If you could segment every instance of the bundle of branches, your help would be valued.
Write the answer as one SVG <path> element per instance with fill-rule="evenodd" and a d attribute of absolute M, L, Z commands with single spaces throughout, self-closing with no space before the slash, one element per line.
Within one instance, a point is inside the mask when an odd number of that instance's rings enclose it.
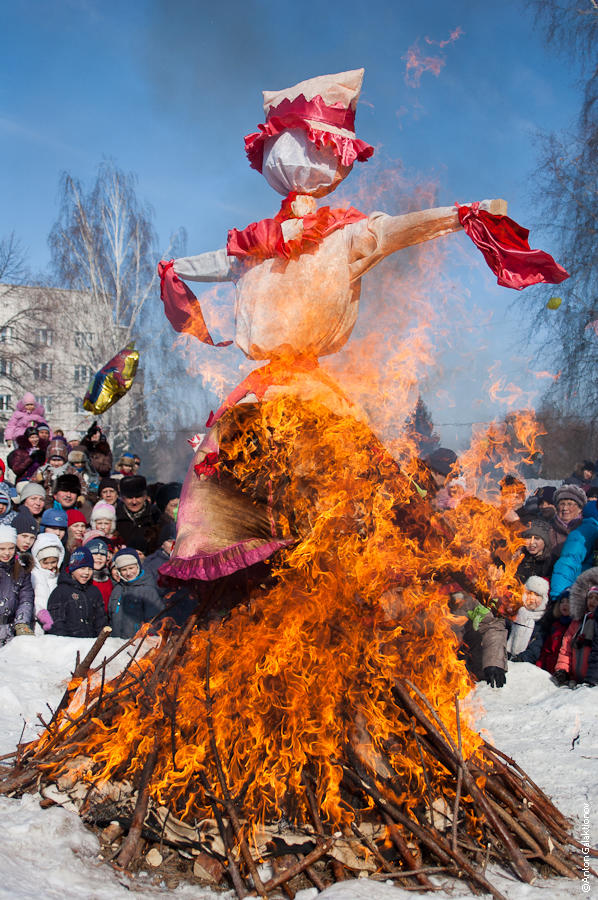
<path fill-rule="evenodd" d="M 191 860 L 194 873 L 215 882 L 232 883 L 239 898 L 254 892 L 264 897 L 282 886 L 290 898 L 306 877 L 319 891 L 333 881 L 365 874 L 417 890 L 438 890 L 431 877 L 440 873 L 460 879 L 501 899 L 503 895 L 485 878 L 487 861 L 495 861 L 528 883 L 541 871 L 579 879 L 582 869 L 582 846 L 571 836 L 569 823 L 542 791 L 513 760 L 484 742 L 466 759 L 458 698 L 454 697 L 454 728 L 449 729 L 422 691 L 408 678 L 396 677 L 391 691 L 397 731 L 374 744 L 355 711 L 345 706 L 345 714 L 352 716 L 344 743 L 329 762 L 338 771 L 341 825 L 330 816 L 316 754 L 297 761 L 301 788 L 286 785 L 281 801 L 285 814 L 269 822 L 260 822 L 247 804 L 248 787 L 257 772 L 247 770 L 245 783 L 232 789 L 230 754 L 225 755 L 226 735 L 219 734 L 212 686 L 219 674 L 212 671 L 212 637 L 207 635 L 204 682 L 198 713 L 204 720 L 208 740 L 202 764 L 194 764 L 193 779 L 182 796 L 191 797 L 207 812 L 202 819 L 186 815 L 180 804 L 163 802 L 165 791 L 155 773 L 164 764 L 175 777 L 182 770 L 179 748 L 183 732 L 176 718 L 181 674 L 196 622 L 194 616 L 183 630 L 164 626 L 160 643 L 144 655 L 147 631 L 94 669 L 90 666 L 110 631 L 103 632 L 84 661 L 78 664 L 66 692 L 39 740 L 18 746 L 0 780 L 0 793 L 13 796 L 39 788 L 43 806 L 72 800 L 86 822 L 101 826 L 111 824 L 116 843 L 114 865 L 126 869 L 136 865 L 151 844 L 172 847 Z M 148 742 L 141 733 L 131 734 L 126 757 L 109 781 L 101 777 L 105 767 L 88 752 L 94 747 L 91 736 L 118 718 L 133 697 L 142 720 L 153 721 L 158 706 L 162 728 L 152 727 Z M 398 744 L 403 757 L 409 752 L 422 778 L 423 792 L 415 792 L 410 771 L 397 769 Z M 106 669 L 118 654 L 127 661 L 119 675 L 107 682 Z"/>

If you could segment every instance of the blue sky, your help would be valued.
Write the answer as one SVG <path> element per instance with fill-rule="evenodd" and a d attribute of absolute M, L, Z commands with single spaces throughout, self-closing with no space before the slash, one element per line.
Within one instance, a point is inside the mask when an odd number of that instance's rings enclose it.
<path fill-rule="evenodd" d="M 261 177 L 247 166 L 242 138 L 262 120 L 261 89 L 280 88 L 314 75 L 363 66 L 367 72 L 357 118 L 357 134 L 375 146 L 378 165 L 371 178 L 395 168 L 412 184 L 434 181 L 439 205 L 490 197 L 507 198 L 511 217 L 532 229 L 532 244 L 559 255 L 539 228 L 540 213 L 530 178 L 536 163 L 536 132 L 572 128 L 579 99 L 574 66 L 567 68 L 545 46 L 526 6 L 515 0 L 489 5 L 473 0 L 421 3 L 332 1 L 293 4 L 272 0 L 219 3 L 189 0 L 117 3 L 110 0 L 15 1 L 4 13 L 5 28 L 0 70 L 0 236 L 14 230 L 27 248 L 34 269 L 48 265 L 47 234 L 56 217 L 58 180 L 62 170 L 88 181 L 103 157 L 113 158 L 122 169 L 138 173 L 140 197 L 152 205 L 161 242 L 166 246 L 170 232 L 182 225 L 188 230 L 188 253 L 224 245 L 227 230 L 275 213 L 279 200 Z M 489 365 L 530 390 L 540 383 L 527 373 L 526 352 L 515 349 L 525 297 L 495 286 L 492 273 L 480 266 L 476 250 L 459 235 L 458 252 L 447 259 L 447 275 L 467 299 L 470 321 L 476 325 L 465 341 L 444 352 L 445 380 L 453 407 L 428 396 L 438 422 L 475 421 L 502 410 L 481 391 Z M 439 73 L 424 70 L 418 83 L 405 81 L 408 49 L 441 60 Z M 447 443 L 463 436 L 442 430 Z"/>

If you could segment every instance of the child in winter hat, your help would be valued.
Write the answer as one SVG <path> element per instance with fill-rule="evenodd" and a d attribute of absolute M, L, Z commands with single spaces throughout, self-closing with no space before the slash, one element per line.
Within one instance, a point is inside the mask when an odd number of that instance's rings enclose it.
<path fill-rule="evenodd" d="M 31 577 L 35 596 L 36 619 L 45 632 L 49 630 L 54 622 L 46 607 L 51 593 L 56 588 L 58 580 L 58 572 L 64 558 L 65 550 L 60 538 L 54 533 L 43 533 L 38 536 L 32 548 L 32 554 L 34 562 L 34 566 Z"/>
<path fill-rule="evenodd" d="M 51 508 L 44 511 L 41 517 L 40 530 L 43 533 L 49 533 L 56 534 L 60 539 L 64 538 L 68 525 L 68 520 L 67 511 L 60 509 Z"/>
<path fill-rule="evenodd" d="M 114 556 L 113 563 L 118 570 L 121 580 L 128 582 L 137 578 L 141 573 L 141 564 L 139 556 L 136 550 L 130 547 L 125 547 L 117 552 Z"/>
<path fill-rule="evenodd" d="M 92 582 L 98 589 L 102 595 L 106 612 L 108 608 L 108 603 L 113 585 L 109 575 L 108 567 L 109 547 L 104 535 L 98 531 L 89 532 L 91 537 L 86 536 L 84 539 L 84 544 L 90 551 L 92 555 L 94 563 L 94 568 Z"/>
<path fill-rule="evenodd" d="M 563 638 L 554 674 L 554 682 L 560 686 L 568 683 L 572 689 L 582 682 L 594 687 L 598 682 L 598 567 L 594 567 L 582 573 L 576 580 L 570 591 L 570 606 L 573 619 Z"/>
<path fill-rule="evenodd" d="M 91 582 L 93 571 L 93 556 L 87 547 L 78 547 L 71 555 L 66 571 L 59 575 L 57 587 L 53 591 L 48 600 L 48 611 L 53 620 L 50 633 L 70 637 L 96 637 L 107 622 L 101 594 Z"/>
<path fill-rule="evenodd" d="M 514 657 L 526 650 L 537 622 L 543 617 L 548 602 L 549 588 L 549 583 L 545 578 L 538 576 L 532 576 L 525 582 L 522 600 L 522 605 L 518 611 L 512 623 L 509 637 L 507 643 L 507 651 L 510 657 Z"/>
<path fill-rule="evenodd" d="M 91 512 L 90 521 L 91 527 L 101 532 L 107 537 L 114 535 L 116 530 L 116 511 L 113 505 L 100 500 L 96 503 Z"/>
<path fill-rule="evenodd" d="M 12 524 L 17 532 L 17 550 L 20 554 L 27 553 L 31 549 L 39 532 L 39 527 L 34 517 L 28 509 L 25 507 L 20 509 Z"/>

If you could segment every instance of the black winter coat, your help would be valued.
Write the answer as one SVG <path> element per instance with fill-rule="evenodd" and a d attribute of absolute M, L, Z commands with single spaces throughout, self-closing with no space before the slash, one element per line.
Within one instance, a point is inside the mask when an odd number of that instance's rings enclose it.
<path fill-rule="evenodd" d="M 136 579 L 130 582 L 120 582 L 115 585 L 111 593 L 108 606 L 108 611 L 113 637 L 130 638 L 134 636 L 142 624 L 150 620 L 163 610 L 164 606 L 153 577 L 148 573 L 142 572 Z"/>
<path fill-rule="evenodd" d="M 145 559 L 143 565 L 143 569 L 145 573 L 151 575 L 156 585 L 161 596 L 165 595 L 168 589 L 166 588 L 161 588 L 158 583 L 159 569 L 170 557 L 163 549 L 161 546 L 156 551 Z"/>
<path fill-rule="evenodd" d="M 158 548 L 160 510 L 148 500 L 143 508 L 136 514 L 130 513 L 122 501 L 118 500 L 116 504 L 116 529 L 125 545 L 141 549 L 145 555 L 151 554 Z M 145 549 L 139 545 L 145 543 Z"/>
<path fill-rule="evenodd" d="M 81 585 L 73 579 L 71 575 L 65 572 L 59 574 L 57 587 L 52 591 L 48 600 L 47 608 L 53 620 L 53 625 L 48 633 L 56 635 L 72 637 L 96 637 L 107 622 L 102 596 L 99 590 L 90 582 L 85 585 Z"/>
<path fill-rule="evenodd" d="M 545 550 L 543 556 L 533 556 L 524 548 L 522 554 L 522 558 L 516 570 L 516 577 L 523 585 L 530 576 L 539 576 L 549 580 L 554 566 L 554 560 L 550 551 Z"/>
<path fill-rule="evenodd" d="M 16 624 L 25 624 L 30 625 L 34 617 L 34 593 L 30 574 L 17 559 L 13 558 L 9 563 L 0 563 L 0 645 L 5 644 L 14 637 Z"/>

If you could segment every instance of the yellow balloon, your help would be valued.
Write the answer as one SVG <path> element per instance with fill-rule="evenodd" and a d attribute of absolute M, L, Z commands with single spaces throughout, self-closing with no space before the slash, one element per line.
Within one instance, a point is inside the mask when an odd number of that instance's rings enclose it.
<path fill-rule="evenodd" d="M 549 310 L 555 310 L 559 308 L 562 303 L 562 297 L 552 296 L 548 301 L 546 305 Z"/>

